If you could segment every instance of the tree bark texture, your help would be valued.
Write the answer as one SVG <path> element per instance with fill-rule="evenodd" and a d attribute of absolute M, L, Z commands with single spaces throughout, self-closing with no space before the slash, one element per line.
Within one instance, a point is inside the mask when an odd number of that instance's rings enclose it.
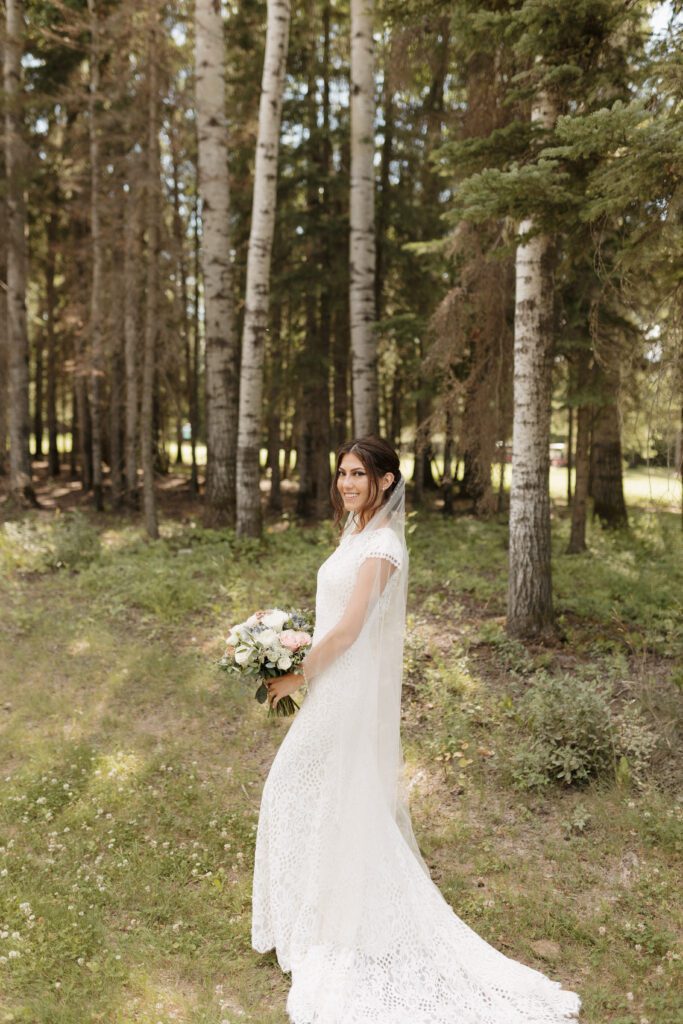
<path fill-rule="evenodd" d="M 374 93 L 373 0 L 351 0 L 351 77 L 350 100 L 351 130 L 350 211 L 350 314 L 354 432 L 357 437 L 378 432 L 378 398 L 375 287 L 375 269 L 376 251 L 374 206 L 375 194 L 374 165 Z"/>
<path fill-rule="evenodd" d="M 7 472 L 6 458 L 7 454 L 8 430 L 7 408 L 8 402 L 8 351 L 7 320 L 7 249 L 6 245 L 0 245 L 0 252 L 0 477 Z M 7 212 L 6 203 L 0 203 L 0 237 L 7 238 Z"/>
<path fill-rule="evenodd" d="M 60 471 L 60 457 L 58 447 L 57 392 L 57 371 L 58 357 L 55 318 L 57 297 L 55 283 L 57 240 L 57 215 L 53 210 L 48 218 L 46 230 L 45 296 L 46 308 L 47 374 L 47 387 L 46 391 L 47 409 L 49 475 L 56 477 Z"/>
<path fill-rule="evenodd" d="M 34 386 L 33 419 L 34 459 L 43 459 L 43 434 L 44 378 L 45 374 L 44 357 L 44 338 L 41 331 L 37 330 L 34 340 Z"/>
<path fill-rule="evenodd" d="M 22 128 L 22 76 L 21 65 L 24 35 L 24 16 L 22 0 L 6 0 L 6 29 L 4 65 L 5 117 L 5 159 L 7 218 L 7 312 L 9 440 L 10 452 L 10 492 L 15 499 L 33 501 L 29 445 L 30 429 L 29 406 L 29 356 L 26 307 L 27 256 L 26 249 L 26 211 L 24 198 L 25 150 Z"/>
<path fill-rule="evenodd" d="M 618 366 L 605 365 L 595 360 L 594 373 L 598 405 L 595 410 L 592 434 L 591 455 L 591 488 L 593 500 L 593 515 L 599 518 L 603 526 L 610 528 L 621 528 L 629 525 L 623 489 L 623 467 L 621 445 L 621 432 L 618 403 L 620 384 Z"/>
<path fill-rule="evenodd" d="M 238 398 L 238 353 L 230 257 L 230 209 L 224 63 L 225 45 L 220 0 L 195 0 L 195 70 L 198 135 L 198 165 L 203 227 L 202 265 L 204 286 L 205 332 L 207 463 L 205 519 L 210 525 L 233 525 L 235 520 L 235 486 Z"/>
<path fill-rule="evenodd" d="M 149 37 L 148 68 L 148 121 L 146 199 L 147 260 L 141 421 L 141 457 L 143 473 L 143 500 L 145 527 L 149 536 L 155 540 L 159 535 L 154 484 L 154 455 L 155 441 L 154 418 L 154 369 L 158 324 L 158 263 L 160 243 L 159 207 L 160 163 L 158 130 L 159 113 L 157 51 L 157 11 L 152 11 Z"/>
<path fill-rule="evenodd" d="M 259 114 L 251 224 L 248 253 L 240 383 L 237 465 L 237 531 L 239 535 L 258 536 L 261 530 L 259 451 L 261 439 L 262 401 L 265 337 L 268 321 L 271 261 L 276 205 L 277 168 L 283 91 L 289 36 L 290 14 L 290 0 L 268 0 L 268 16 L 265 53 Z"/>
<path fill-rule="evenodd" d="M 543 233 L 528 237 L 534 230 L 533 220 L 526 219 L 518 226 L 521 239 L 516 251 L 516 267 L 512 481 L 510 501 L 510 536 L 507 628 L 512 635 L 530 637 L 549 631 L 553 624 L 549 482 L 549 453 L 551 398 L 552 314 L 552 239 Z M 548 97 L 542 96 L 532 109 L 532 118 L 548 129 L 554 124 L 556 112 Z"/>
<path fill-rule="evenodd" d="M 102 428 L 101 387 L 104 372 L 102 318 L 103 284 L 103 250 L 100 209 L 100 151 L 97 118 L 100 85 L 99 50 L 100 25 L 97 0 L 88 0 L 90 32 L 90 64 L 88 109 L 89 115 L 90 197 L 90 219 L 92 254 L 92 270 L 90 304 L 90 325 L 91 369 L 89 377 L 90 389 L 92 460 L 93 470 L 93 492 L 95 508 L 99 511 L 103 511 Z"/>
<path fill-rule="evenodd" d="M 297 514 L 305 518 L 323 518 L 329 513 L 330 461 L 329 343 L 329 304 L 326 300 L 327 278 L 321 272 L 325 259 L 324 243 L 315 238 L 315 227 L 325 221 L 327 209 L 320 196 L 318 182 L 327 180 L 322 156 L 324 141 L 320 133 L 316 100 L 316 33 L 312 30 L 307 53 L 308 75 L 305 115 L 308 131 L 307 192 L 308 220 L 307 261 L 311 277 L 305 297 L 305 345 L 300 357 L 301 401 L 299 438 L 297 449 L 297 466 L 299 473 L 299 490 L 297 498 Z M 311 25 L 315 27 L 313 5 L 309 3 L 308 11 Z"/>
<path fill-rule="evenodd" d="M 586 550 L 586 528 L 588 497 L 590 442 L 592 411 L 587 399 L 586 393 L 589 382 L 590 366 L 590 352 L 586 349 L 580 349 L 578 356 L 577 379 L 577 390 L 580 400 L 576 420 L 575 480 L 571 509 L 571 531 L 567 550 L 567 554 L 577 554 Z"/>
<path fill-rule="evenodd" d="M 139 410 L 138 382 L 139 362 L 138 356 L 139 344 L 139 280 L 140 268 L 141 198 L 139 194 L 138 169 L 137 159 L 131 154 L 129 158 L 129 189 L 123 195 L 124 227 L 123 249 L 124 253 L 124 312 L 125 412 L 124 436 L 126 501 L 130 508 L 137 508 L 139 503 L 138 486 L 138 432 Z"/>

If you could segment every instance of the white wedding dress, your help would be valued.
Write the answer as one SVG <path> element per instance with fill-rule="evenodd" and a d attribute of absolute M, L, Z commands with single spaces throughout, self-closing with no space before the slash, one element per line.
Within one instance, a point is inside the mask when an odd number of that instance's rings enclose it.
<path fill-rule="evenodd" d="M 286 1009 L 293 1024 L 557 1024 L 575 1018 L 580 1007 L 580 997 L 538 971 L 505 956 L 480 937 L 455 914 L 432 881 L 412 839 L 411 826 L 398 823 L 385 798 L 375 765 L 372 730 L 365 729 L 361 711 L 367 698 L 368 659 L 359 664 L 357 642 L 312 681 L 307 696 L 279 748 L 264 787 L 257 833 L 253 886 L 252 946 L 262 953 L 274 948 L 281 968 L 293 976 Z M 318 570 L 314 646 L 339 620 L 349 600 L 360 565 L 368 557 L 385 558 L 399 568 L 406 549 L 391 529 L 345 534 L 339 546 Z M 373 613 L 380 616 L 399 572 L 395 572 Z"/>

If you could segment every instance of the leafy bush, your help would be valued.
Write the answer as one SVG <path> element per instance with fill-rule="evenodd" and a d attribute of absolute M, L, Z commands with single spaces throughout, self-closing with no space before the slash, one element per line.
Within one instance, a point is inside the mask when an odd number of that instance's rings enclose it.
<path fill-rule="evenodd" d="M 0 531 L 0 569 L 8 572 L 15 570 L 26 572 L 48 572 L 56 568 L 81 569 L 95 561 L 100 556 L 100 539 L 98 531 L 90 523 L 85 515 L 79 511 L 71 511 L 51 517 L 26 516 L 23 520 L 6 522 Z"/>
<path fill-rule="evenodd" d="M 656 735 L 633 702 L 616 711 L 612 707 L 608 685 L 594 680 L 566 675 L 550 676 L 539 672 L 513 711 L 513 716 L 524 737 L 513 749 L 509 758 L 509 765 L 516 787 L 523 789 L 538 789 L 552 783 L 580 785 L 609 773 L 620 782 L 642 785 L 657 744 Z"/>
<path fill-rule="evenodd" d="M 555 677 L 539 673 L 519 702 L 516 716 L 525 737 L 511 756 L 510 765 L 515 783 L 519 788 L 528 789 L 539 788 L 553 782 L 569 785 L 586 782 L 605 773 L 614 763 L 613 730 L 607 691 L 602 684 L 564 675 Z"/>
<path fill-rule="evenodd" d="M 617 779 L 621 782 L 631 782 L 639 787 L 644 781 L 657 745 L 657 737 L 633 702 L 625 705 L 615 719 L 615 752 L 617 759 L 616 769 Z"/>
<path fill-rule="evenodd" d="M 76 570 L 88 566 L 98 558 L 101 550 L 100 537 L 98 532 L 80 511 L 66 513 L 58 517 L 55 523 L 53 533 L 53 548 L 50 560 L 54 567 Z"/>

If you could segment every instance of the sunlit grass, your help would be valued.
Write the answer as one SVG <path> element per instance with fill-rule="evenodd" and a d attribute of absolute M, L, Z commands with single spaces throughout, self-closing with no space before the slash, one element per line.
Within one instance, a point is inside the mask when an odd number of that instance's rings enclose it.
<path fill-rule="evenodd" d="M 257 607 L 277 602 L 313 605 L 316 568 L 334 546 L 330 525 L 266 534 L 262 542 L 238 542 L 232 533 L 165 521 L 161 541 L 147 542 L 138 527 L 82 516 L 59 542 L 69 558 L 87 551 L 74 568 L 56 568 L 50 517 L 31 514 L 14 531 L 0 530 L 2 688 L 0 766 L 0 1018 L 30 1024 L 172 1024 L 284 1024 L 287 984 L 272 956 L 260 957 L 250 949 L 250 893 L 254 836 L 262 782 L 288 722 L 267 720 L 247 688 L 216 669 L 228 624 Z M 666 787 L 629 788 L 608 779 L 580 791 L 514 792 L 503 770 L 515 696 L 540 671 L 553 671 L 557 660 L 615 679 L 650 706 L 669 742 L 675 705 L 670 684 L 681 645 L 683 554 L 676 516 L 635 512 L 631 532 L 615 536 L 590 523 L 588 555 L 566 556 L 567 519 L 554 520 L 555 599 L 568 642 L 556 648 L 527 648 L 504 633 L 508 530 L 503 522 L 420 513 L 411 520 L 411 594 L 404 732 L 415 829 L 440 887 L 462 918 L 506 953 L 542 969 L 584 995 L 586 1024 L 674 1024 L 680 968 L 675 939 L 682 839 L 680 809 Z"/>

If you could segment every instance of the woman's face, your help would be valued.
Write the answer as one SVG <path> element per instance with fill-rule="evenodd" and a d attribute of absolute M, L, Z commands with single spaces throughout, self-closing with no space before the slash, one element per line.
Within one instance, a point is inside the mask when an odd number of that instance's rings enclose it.
<path fill-rule="evenodd" d="M 361 460 L 354 453 L 345 453 L 340 461 L 337 478 L 337 488 L 343 500 L 345 511 L 357 511 L 365 508 L 369 500 L 370 494 L 370 477 Z M 383 490 L 390 485 L 393 480 L 393 474 L 389 473 L 380 478 L 380 492 L 376 499 L 375 505 L 381 504 Z"/>

